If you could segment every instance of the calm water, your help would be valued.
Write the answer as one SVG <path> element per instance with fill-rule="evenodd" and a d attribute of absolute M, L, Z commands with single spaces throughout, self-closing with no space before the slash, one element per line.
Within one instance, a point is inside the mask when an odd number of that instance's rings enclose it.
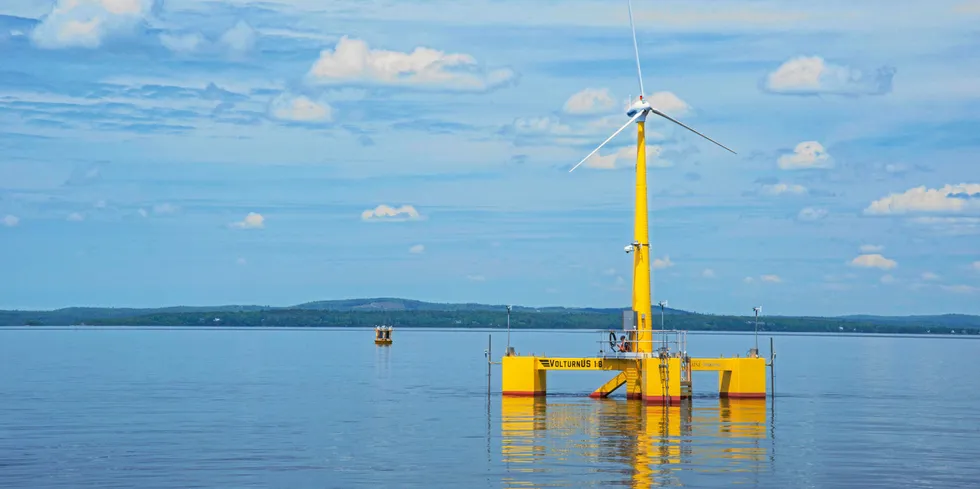
<path fill-rule="evenodd" d="M 776 336 L 776 399 L 725 403 L 715 396 L 716 374 L 695 372 L 695 398 L 689 407 L 665 409 L 619 398 L 598 401 L 584 397 L 610 375 L 602 372 L 550 372 L 547 400 L 501 398 L 499 366 L 495 366 L 488 397 L 485 356 L 488 332 L 395 330 L 393 347 L 375 347 L 370 330 L 40 330 L 0 329 L 0 488 L 92 487 L 165 488 L 494 487 L 676 486 L 701 487 L 978 487 L 980 477 L 980 341 L 964 339 L 809 336 Z M 515 332 L 511 339 L 519 352 L 574 356 L 596 353 L 595 333 Z M 692 356 L 744 354 L 753 341 L 750 335 L 691 335 L 688 349 Z M 504 352 L 505 333 L 493 332 L 494 357 Z M 767 336 L 759 338 L 763 353 L 769 352 Z"/>

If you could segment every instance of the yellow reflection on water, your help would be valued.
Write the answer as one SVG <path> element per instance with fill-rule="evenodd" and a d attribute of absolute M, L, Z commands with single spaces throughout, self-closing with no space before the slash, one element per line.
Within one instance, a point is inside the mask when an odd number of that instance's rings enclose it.
<path fill-rule="evenodd" d="M 547 476 L 547 486 L 626 485 L 634 487 L 680 486 L 688 476 L 708 472 L 724 472 L 743 474 L 761 472 L 767 459 L 767 404 L 765 400 L 711 399 L 667 407 L 617 399 L 577 400 L 549 402 L 544 398 L 502 397 L 501 452 L 506 474 L 504 481 L 511 486 L 536 486 L 536 480 Z M 568 481 L 553 480 L 558 473 L 568 474 Z M 578 473 L 569 473 L 568 467 L 586 467 Z"/>

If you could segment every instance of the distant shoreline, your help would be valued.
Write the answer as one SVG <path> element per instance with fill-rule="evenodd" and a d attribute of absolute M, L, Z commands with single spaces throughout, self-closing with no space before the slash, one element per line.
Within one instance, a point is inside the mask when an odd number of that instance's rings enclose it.
<path fill-rule="evenodd" d="M 168 326 L 138 325 L 47 325 L 43 326 L 0 326 L 0 331 L 77 331 L 81 330 L 96 331 L 254 331 L 271 332 L 275 331 L 336 332 L 348 331 L 369 332 L 375 328 L 368 326 L 208 326 L 180 325 Z M 816 337 L 877 337 L 939 339 L 963 339 L 980 340 L 980 333 L 929 333 L 925 332 L 895 333 L 827 332 L 788 331 L 766 331 L 760 330 L 757 334 L 761 337 L 809 336 Z M 407 326 L 396 330 L 416 332 L 440 332 L 506 334 L 506 328 L 478 328 Z M 510 334 L 559 332 L 560 333 L 597 334 L 606 333 L 606 329 L 595 330 L 580 328 L 563 329 L 559 328 L 531 328 L 527 329 L 512 329 Z M 685 330 L 688 335 L 753 336 L 755 331 L 721 331 Z"/>
<path fill-rule="evenodd" d="M 421 328 L 443 330 L 495 331 L 505 329 L 508 319 L 506 306 L 479 304 L 441 304 L 394 298 L 372 298 L 312 302 L 290 307 L 244 306 L 236 305 L 201 307 L 180 306 L 148 309 L 113 308 L 67 308 L 50 311 L 0 311 L 0 327 L 137 327 L 222 329 L 227 328 L 370 328 L 382 324 L 392 325 L 397 329 Z M 757 323 L 760 334 L 795 333 L 848 334 L 869 334 L 963 336 L 980 335 L 980 316 L 957 314 L 927 316 L 882 316 L 860 315 L 833 317 L 760 316 Z M 512 331 L 549 330 L 580 331 L 622 330 L 624 321 L 623 308 L 579 308 L 551 307 L 537 308 L 514 306 L 509 316 Z M 667 308 L 653 311 L 653 327 L 659 329 L 661 320 L 666 328 L 703 333 L 753 332 L 756 328 L 755 316 L 713 315 Z"/>

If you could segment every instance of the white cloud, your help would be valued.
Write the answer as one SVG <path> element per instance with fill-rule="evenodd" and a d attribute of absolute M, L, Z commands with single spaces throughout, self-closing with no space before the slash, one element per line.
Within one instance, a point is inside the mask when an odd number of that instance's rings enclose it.
<path fill-rule="evenodd" d="M 184 53 L 194 52 L 206 43 L 206 39 L 199 33 L 184 34 L 186 35 L 168 34 L 161 34 L 159 37 L 162 45 L 173 52 Z"/>
<path fill-rule="evenodd" d="M 75 222 L 79 222 L 84 220 L 84 216 L 80 213 L 76 212 L 69 213 L 66 219 L 69 221 Z"/>
<path fill-rule="evenodd" d="M 482 275 L 468 275 L 466 276 L 467 280 L 478 282 L 482 282 L 486 280 L 486 278 Z"/>
<path fill-rule="evenodd" d="M 808 191 L 806 187 L 796 184 L 779 183 L 771 185 L 767 185 L 764 187 L 767 193 L 774 195 L 779 195 L 787 193 L 794 194 L 803 194 Z"/>
<path fill-rule="evenodd" d="M 830 168 L 834 166 L 833 160 L 822 145 L 816 141 L 805 141 L 796 145 L 792 154 L 785 154 L 779 157 L 777 164 L 781 169 L 788 170 L 815 168 L 823 169 Z"/>
<path fill-rule="evenodd" d="M 743 280 L 743 282 L 749 284 L 754 283 L 758 281 L 769 283 L 782 283 L 782 278 L 775 274 L 765 274 L 757 277 L 746 276 Z"/>
<path fill-rule="evenodd" d="M 663 269 L 668 268 L 674 266 L 674 263 L 670 260 L 669 256 L 665 256 L 663 259 L 659 258 L 654 258 L 652 265 L 653 269 Z"/>
<path fill-rule="evenodd" d="M 951 285 L 939 286 L 944 290 L 951 292 L 965 294 L 980 293 L 980 288 L 968 285 L 958 284 L 960 285 Z"/>
<path fill-rule="evenodd" d="M 828 211 L 826 209 L 810 207 L 806 207 L 799 212 L 797 218 L 802 221 L 816 221 L 824 218 L 828 215 Z"/>
<path fill-rule="evenodd" d="M 947 184 L 941 188 L 933 189 L 921 186 L 910 189 L 902 193 L 894 193 L 874 201 L 864 210 L 865 214 L 874 215 L 901 214 L 915 212 L 959 212 L 965 210 L 969 207 L 980 207 L 980 184 L 970 184 L 963 183 L 954 185 Z"/>
<path fill-rule="evenodd" d="M 789 95 L 804 95 L 831 94 L 851 96 L 872 95 L 882 95 L 891 91 L 895 69 L 885 66 L 871 72 L 829 63 L 819 56 L 798 56 L 785 62 L 766 77 L 763 88 L 770 93 Z"/>
<path fill-rule="evenodd" d="M 256 229 L 263 228 L 265 218 L 260 214 L 250 211 L 242 221 L 232 223 L 230 226 L 243 229 Z"/>
<path fill-rule="evenodd" d="M 647 96 L 648 103 L 653 107 L 673 117 L 679 117 L 687 114 L 691 109 L 690 105 L 671 92 L 667 91 L 660 91 Z"/>
<path fill-rule="evenodd" d="M 615 268 L 609 268 L 603 271 L 604 276 L 605 275 L 611 276 L 616 274 L 617 272 Z"/>
<path fill-rule="evenodd" d="M 892 275 L 888 274 L 884 275 L 879 279 L 881 283 L 886 284 L 892 284 L 896 282 L 896 280 Z"/>
<path fill-rule="evenodd" d="M 138 212 L 140 216 L 144 217 L 144 218 L 148 216 L 149 212 L 145 209 L 141 208 L 136 212 Z"/>
<path fill-rule="evenodd" d="M 242 266 L 243 266 L 247 264 L 247 260 L 245 258 L 241 257 L 239 257 L 238 259 L 237 257 L 236 264 Z"/>
<path fill-rule="evenodd" d="M 860 247 L 860 251 L 863 253 L 874 253 L 883 251 L 884 247 L 885 246 L 877 245 L 865 244 Z"/>
<path fill-rule="evenodd" d="M 566 101 L 563 108 L 564 112 L 571 114 L 592 114 L 610 110 L 614 106 L 614 102 L 610 94 L 608 89 L 587 88 L 574 94 Z"/>
<path fill-rule="evenodd" d="M 924 280 L 929 281 L 935 281 L 940 279 L 940 277 L 936 274 L 932 272 L 926 271 L 921 274 L 921 278 Z"/>
<path fill-rule="evenodd" d="M 975 261 L 970 265 L 971 267 L 974 271 L 980 272 L 980 261 Z"/>
<path fill-rule="evenodd" d="M 397 208 L 392 207 L 385 204 L 380 204 L 376 208 L 363 211 L 361 215 L 362 220 L 397 221 L 416 220 L 422 219 L 420 213 L 411 205 L 403 205 Z"/>
<path fill-rule="evenodd" d="M 21 219 L 13 215 L 6 215 L 0 220 L 0 224 L 7 227 L 14 227 L 18 225 Z"/>
<path fill-rule="evenodd" d="M 282 94 L 271 101 L 270 112 L 273 117 L 280 120 L 304 122 L 327 122 L 332 121 L 333 116 L 332 107 L 325 103 L 321 103 L 315 102 L 304 96 L 298 96 L 294 97 Z"/>
<path fill-rule="evenodd" d="M 94 49 L 99 47 L 108 36 L 120 35 L 133 30 L 150 12 L 155 0 L 57 0 L 52 9 L 31 32 L 31 39 L 38 48 L 51 49 L 75 47 Z"/>
<path fill-rule="evenodd" d="M 960 3 L 954 7 L 954 11 L 958 13 L 973 14 L 980 14 L 980 0 L 967 0 L 961 3 Z"/>
<path fill-rule="evenodd" d="M 337 43 L 333 51 L 323 50 L 307 75 L 310 81 L 318 83 L 375 83 L 388 85 L 423 86 L 457 90 L 481 91 L 501 86 L 514 80 L 517 75 L 510 69 L 499 69 L 487 72 L 478 69 L 476 60 L 468 54 L 447 53 L 426 47 L 418 47 L 409 53 L 376 49 L 371 49 L 365 41 L 344 36 Z"/>
<path fill-rule="evenodd" d="M 705 278 L 715 278 L 716 274 L 714 270 L 709 268 L 703 270 L 701 275 Z"/>
<path fill-rule="evenodd" d="M 164 203 L 162 204 L 158 204 L 153 206 L 153 213 L 160 215 L 164 215 L 176 213 L 178 211 L 178 207 L 172 204 L 168 203 Z"/>
<path fill-rule="evenodd" d="M 600 151 L 590 157 L 583 165 L 588 168 L 609 170 L 635 167 L 637 155 L 636 145 L 631 145 L 619 149 L 614 153 L 603 156 Z M 665 168 L 670 167 L 674 164 L 660 157 L 663 152 L 663 147 L 658 145 L 648 145 L 646 147 L 646 160 L 648 168 Z"/>
<path fill-rule="evenodd" d="M 415 244 L 417 245 L 414 245 L 409 248 L 409 252 L 413 254 L 419 254 L 423 253 L 425 249 L 424 245 L 420 244 Z"/>
<path fill-rule="evenodd" d="M 862 254 L 852 260 L 850 263 L 853 266 L 867 268 L 877 268 L 886 270 L 894 268 L 897 266 L 897 262 L 887 258 L 880 254 Z"/>
<path fill-rule="evenodd" d="M 217 53 L 222 52 L 236 56 L 241 56 L 253 48 L 258 36 L 257 31 L 247 23 L 241 20 L 226 31 L 215 41 L 210 40 L 198 32 L 194 32 L 182 34 L 176 33 L 163 33 L 158 36 L 162 45 L 173 52 L 180 53 L 208 52 Z"/>
<path fill-rule="evenodd" d="M 243 53 L 251 50 L 255 43 L 257 35 L 255 30 L 247 23 L 240 20 L 231 28 L 221 35 L 219 42 L 234 53 Z"/>

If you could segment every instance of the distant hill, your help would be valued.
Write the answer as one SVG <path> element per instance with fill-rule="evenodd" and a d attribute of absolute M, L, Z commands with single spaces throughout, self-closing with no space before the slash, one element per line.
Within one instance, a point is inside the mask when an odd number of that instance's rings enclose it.
<path fill-rule="evenodd" d="M 363 299 L 350 299 L 315 301 L 290 306 L 289 309 L 342 311 L 504 311 L 507 305 L 494 305 L 475 303 L 438 303 L 396 298 L 365 298 Z M 617 314 L 626 308 L 572 308 L 556 306 L 536 307 L 513 305 L 512 312 L 563 312 Z M 692 314 L 686 311 L 665 308 L 665 314 Z"/>
<path fill-rule="evenodd" d="M 51 326 L 84 325 L 188 326 L 202 325 L 246 326 L 369 326 L 383 322 L 391 322 L 400 327 L 472 327 L 491 328 L 502 327 L 506 321 L 506 306 L 475 303 L 438 303 L 387 297 L 315 301 L 289 306 L 228 305 L 212 306 L 176 306 L 157 308 L 119 308 L 71 307 L 47 311 L 0 311 L 0 326 L 46 325 Z M 760 331 L 814 332 L 931 333 L 980 333 L 980 316 L 956 314 L 929 316 L 890 316 L 856 315 L 833 317 L 764 316 L 760 318 Z M 620 329 L 623 308 L 580 308 L 553 306 L 534 307 L 515 305 L 512 310 L 512 328 L 551 328 Z M 709 331 L 750 331 L 755 328 L 752 316 L 711 315 L 666 308 L 667 328 Z"/>
<path fill-rule="evenodd" d="M 980 316 L 960 314 L 944 314 L 940 315 L 923 315 L 901 316 L 854 315 L 842 316 L 841 319 L 860 321 L 887 322 L 913 324 L 924 326 L 959 327 L 980 327 Z"/>

